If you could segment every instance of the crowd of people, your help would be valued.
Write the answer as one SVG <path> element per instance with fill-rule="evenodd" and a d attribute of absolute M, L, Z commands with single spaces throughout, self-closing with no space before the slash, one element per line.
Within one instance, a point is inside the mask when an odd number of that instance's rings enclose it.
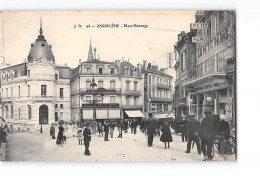
<path fill-rule="evenodd" d="M 129 130 L 133 135 L 137 133 L 137 126 L 140 125 L 140 132 L 147 135 L 148 142 L 147 140 L 148 147 L 153 147 L 153 142 L 154 136 L 159 136 L 162 143 L 164 143 L 164 149 L 170 148 L 170 144 L 173 140 L 171 129 L 172 126 L 176 133 L 180 132 L 182 141 L 187 143 L 186 153 L 189 154 L 196 143 L 198 155 L 201 155 L 201 152 L 204 156 L 204 161 L 211 160 L 213 159 L 212 148 L 213 148 L 214 140 L 218 139 L 219 140 L 223 139 L 228 140 L 231 138 L 235 141 L 235 129 L 230 130 L 230 125 L 228 121 L 223 117 L 218 115 L 214 115 L 210 110 L 206 110 L 204 118 L 200 121 L 196 120 L 194 115 L 183 115 L 178 124 L 178 130 L 176 125 L 176 121 L 171 121 L 154 119 L 152 113 L 149 113 L 148 118 L 137 121 L 136 119 L 122 120 L 118 121 L 118 122 L 100 121 L 96 124 L 99 138 L 104 136 L 104 141 L 109 141 L 109 135 L 112 139 L 114 136 L 115 127 L 118 127 L 118 138 L 123 138 L 123 133 L 128 133 Z M 91 155 L 89 148 L 90 143 L 91 139 L 91 128 L 89 123 L 85 123 L 85 128 L 77 128 L 77 138 L 80 146 L 84 140 L 85 150 L 85 155 Z M 66 136 L 65 134 L 66 128 L 63 121 L 59 122 L 58 133 L 56 142 L 58 146 L 63 146 L 64 143 L 66 143 Z M 55 128 L 54 123 L 50 129 L 50 138 L 55 139 Z M 218 148 L 221 148 L 221 142 L 219 142 Z"/>

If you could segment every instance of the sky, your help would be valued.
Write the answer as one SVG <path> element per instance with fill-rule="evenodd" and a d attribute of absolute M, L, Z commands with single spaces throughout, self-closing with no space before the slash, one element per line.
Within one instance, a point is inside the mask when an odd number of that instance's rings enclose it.
<path fill-rule="evenodd" d="M 32 42 L 33 44 L 39 35 L 40 21 L 42 17 L 42 22 L 43 34 L 48 43 L 52 45 L 52 50 L 57 64 L 63 64 L 67 63 L 70 67 L 75 68 L 78 64 L 80 59 L 85 62 L 87 59 L 90 41 L 91 39 L 92 47 L 96 47 L 100 60 L 107 61 L 114 61 L 120 59 L 129 60 L 129 62 L 135 65 L 146 60 L 150 63 L 157 65 L 161 68 L 167 67 L 167 52 L 173 52 L 173 47 L 177 40 L 177 35 L 182 31 L 189 32 L 190 24 L 195 22 L 195 11 L 4 11 L 1 16 L 0 52 L 0 56 L 4 56 L 6 62 L 12 65 L 21 63 L 27 58 Z M 98 24 L 113 24 L 119 24 L 120 28 L 86 28 L 86 25 L 96 26 Z M 124 24 L 133 25 L 131 24 L 148 25 L 148 28 L 125 28 Z M 74 28 L 74 25 L 82 25 L 82 28 Z"/>

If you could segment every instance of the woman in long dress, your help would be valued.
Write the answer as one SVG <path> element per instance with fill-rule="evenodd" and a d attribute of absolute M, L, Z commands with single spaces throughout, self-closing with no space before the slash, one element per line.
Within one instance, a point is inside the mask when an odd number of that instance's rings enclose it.
<path fill-rule="evenodd" d="M 59 123 L 59 130 L 57 140 L 56 144 L 57 142 L 58 146 L 58 148 L 60 144 L 62 148 L 63 146 L 63 142 L 64 136 L 63 138 L 64 129 L 62 123 Z"/>
<path fill-rule="evenodd" d="M 163 141 L 165 145 L 165 149 L 167 148 L 166 145 L 167 142 L 168 144 L 168 148 L 170 147 L 169 143 L 173 141 L 172 136 L 170 129 L 170 125 L 165 121 L 163 126 L 162 127 L 161 132 L 162 130 L 162 136 L 161 134 L 160 140 L 162 143 Z"/>

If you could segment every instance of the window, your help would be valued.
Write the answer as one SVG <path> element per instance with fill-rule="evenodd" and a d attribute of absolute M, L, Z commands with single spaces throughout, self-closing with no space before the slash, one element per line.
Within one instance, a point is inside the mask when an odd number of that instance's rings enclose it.
<path fill-rule="evenodd" d="M 86 100 L 89 101 L 91 100 L 91 96 L 86 96 Z"/>
<path fill-rule="evenodd" d="M 20 108 L 18 108 L 18 118 L 20 118 Z"/>
<path fill-rule="evenodd" d="M 58 112 L 55 112 L 55 121 L 58 121 Z"/>
<path fill-rule="evenodd" d="M 2 87 L 1 92 L 1 96 L 3 97 L 4 96 L 4 92 Z"/>
<path fill-rule="evenodd" d="M 7 105 L 6 108 L 6 118 L 9 118 L 9 109 Z"/>
<path fill-rule="evenodd" d="M 99 68 L 99 74 L 102 74 L 102 68 Z"/>
<path fill-rule="evenodd" d="M 58 104 L 55 104 L 55 108 L 57 109 L 58 108 Z"/>
<path fill-rule="evenodd" d="M 31 107 L 32 106 L 28 105 L 28 119 L 31 120 Z"/>
<path fill-rule="evenodd" d="M 138 103 L 138 98 L 136 96 L 134 99 L 134 105 L 136 106 Z"/>
<path fill-rule="evenodd" d="M 57 82 L 58 78 L 58 74 L 55 74 L 55 79 Z"/>
<path fill-rule="evenodd" d="M 47 85 L 41 85 L 41 96 L 46 96 L 47 94 Z"/>
<path fill-rule="evenodd" d="M 223 11 L 219 11 L 219 23 L 221 26 L 223 22 L 224 24 L 224 12 Z"/>
<path fill-rule="evenodd" d="M 131 82 L 126 82 L 126 90 L 129 91 L 130 83 Z"/>
<path fill-rule="evenodd" d="M 138 82 L 134 82 L 134 91 L 137 91 L 137 86 Z"/>
<path fill-rule="evenodd" d="M 110 103 L 115 103 L 115 96 L 110 96 Z"/>
<path fill-rule="evenodd" d="M 64 97 L 63 92 L 64 94 L 64 88 L 60 88 L 60 97 L 63 98 Z"/>
<path fill-rule="evenodd" d="M 13 97 L 13 87 L 11 87 L 11 97 Z"/>
<path fill-rule="evenodd" d="M 28 93 L 28 98 L 30 95 L 30 85 L 27 85 Z"/>
<path fill-rule="evenodd" d="M 28 77 L 30 77 L 30 70 L 28 70 Z"/>
<path fill-rule="evenodd" d="M 86 88 L 90 88 L 91 82 L 92 81 L 86 81 Z"/>
<path fill-rule="evenodd" d="M 13 118 L 13 105 L 11 105 L 11 118 Z"/>
<path fill-rule="evenodd" d="M 114 68 L 111 68 L 111 74 L 114 74 Z"/>
<path fill-rule="evenodd" d="M 110 81 L 110 89 L 115 89 L 115 81 Z"/>
<path fill-rule="evenodd" d="M 90 67 L 87 67 L 87 73 L 90 73 Z"/>
<path fill-rule="evenodd" d="M 98 88 L 103 88 L 103 81 L 101 80 L 99 81 L 98 82 Z"/>
<path fill-rule="evenodd" d="M 60 108 L 63 109 L 63 104 L 60 104 Z"/>
<path fill-rule="evenodd" d="M 8 88 L 6 88 L 6 97 L 8 97 Z"/>
<path fill-rule="evenodd" d="M 60 112 L 60 120 L 63 120 L 63 112 Z"/>
<path fill-rule="evenodd" d="M 131 98 L 127 97 L 126 98 L 126 105 L 129 105 L 130 104 L 130 100 L 129 99 Z"/>

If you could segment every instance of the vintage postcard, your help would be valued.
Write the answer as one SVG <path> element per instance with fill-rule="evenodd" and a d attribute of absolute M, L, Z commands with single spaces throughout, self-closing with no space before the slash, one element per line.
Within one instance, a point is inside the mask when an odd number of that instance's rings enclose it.
<path fill-rule="evenodd" d="M 193 10 L 195 11 L 1 11 L 0 38 L 0 157 L 1 161 L 152 161 L 236 161 L 236 25 L 235 10 L 210 11 Z"/>

